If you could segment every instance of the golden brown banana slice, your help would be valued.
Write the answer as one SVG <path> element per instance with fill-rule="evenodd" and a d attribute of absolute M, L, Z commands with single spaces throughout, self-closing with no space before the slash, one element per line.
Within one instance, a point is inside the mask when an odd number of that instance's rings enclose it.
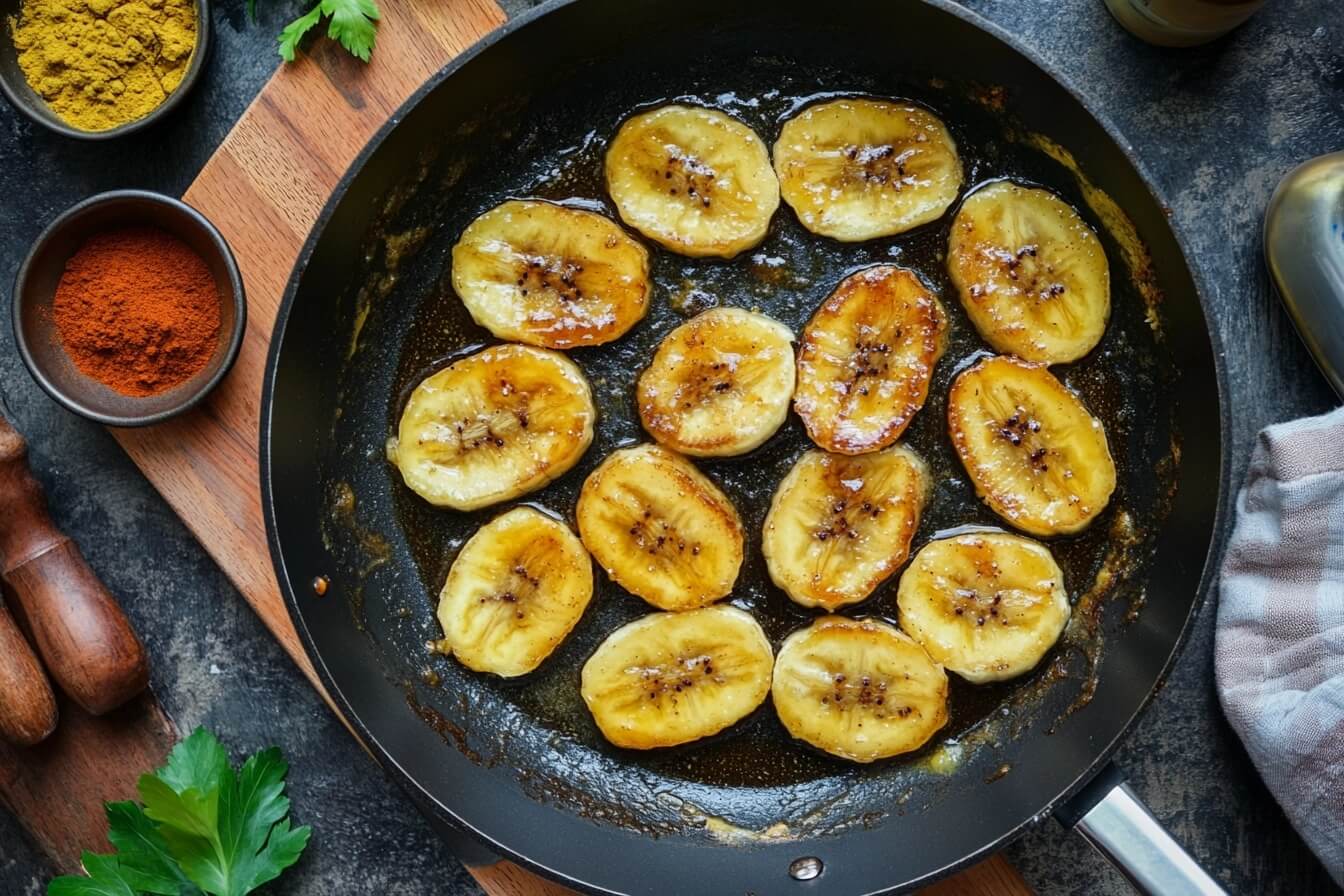
<path fill-rule="evenodd" d="M 878 450 L 896 442 L 925 401 L 935 365 L 945 350 L 947 321 L 941 303 L 911 270 L 892 265 L 879 265 L 851 275 L 839 284 L 804 328 L 799 350 L 797 387 L 793 404 L 814 443 L 830 452 L 854 455 Z"/>
<path fill-rule="evenodd" d="M 762 242 L 779 201 L 779 188 L 765 145 L 750 128 L 724 113 L 711 109 L 669 104 L 632 117 L 621 126 L 606 155 L 605 169 L 608 188 L 624 222 L 653 240 L 683 255 L 731 257 Z"/>
<path fill-rule="evenodd" d="M 744 555 L 742 524 L 730 500 L 686 459 L 660 446 L 646 444 L 615 451 L 590 474 L 581 491 L 577 507 L 577 520 L 583 543 L 614 582 L 661 610 L 684 610 L 704 606 L 730 594 Z"/>
<path fill-rule="evenodd" d="M 1033 669 L 1062 634 L 1071 612 L 1062 572 L 1047 547 L 1021 536 L 995 532 L 974 532 L 933 541 L 920 550 L 901 577 L 898 595 L 901 628 L 922 644 L 936 662 L 974 683 L 1011 679 Z"/>
<path fill-rule="evenodd" d="M 963 203 L 954 220 L 949 241 L 948 269 L 970 319 L 985 340 L 996 350 L 1028 360 L 1052 364 L 1076 360 L 1089 352 L 1100 341 L 1108 322 L 1110 307 L 1109 270 L 1105 253 L 1095 233 L 1069 205 L 1047 190 L 1000 181 L 976 190 Z"/>
<path fill-rule="evenodd" d="M 412 490 L 434 505 L 470 511 L 541 488 L 574 466 L 592 441 L 595 411 L 588 384 L 579 368 L 560 353 L 511 344 L 492 347 L 459 360 L 422 381 L 413 392 L 401 417 L 397 436 L 388 443 L 388 455 Z"/>
<path fill-rule="evenodd" d="M 648 251 L 608 218 L 593 212 L 537 200 L 509 200 L 482 215 L 469 225 L 452 251 L 452 285 L 474 320 L 499 338 L 548 348 L 563 349 L 607 343 L 621 336 L 645 315 L 651 291 Z"/>
<path fill-rule="evenodd" d="M 738 308 L 724 307 L 708 310 L 673 330 L 661 343 L 651 363 L 638 380 L 637 393 L 639 412 L 645 429 L 662 444 L 693 456 L 726 456 L 747 453 L 765 442 L 785 421 L 796 381 L 792 331 L 767 316 Z"/>
<path fill-rule="evenodd" d="M 774 162 L 784 200 L 795 210 L 803 226 L 814 233 L 851 243 L 896 234 L 938 219 L 955 200 L 963 180 L 962 167 L 954 141 L 941 120 L 926 110 L 910 104 L 867 99 L 840 99 L 813 105 L 785 123 L 774 147 Z"/>
<path fill-rule="evenodd" d="M 799 459 L 778 487 L 764 523 L 762 548 L 772 580 L 798 604 L 830 610 L 862 600 L 904 563 L 932 487 L 927 466 L 912 450 L 900 444 L 872 454 L 851 457 L 810 450 Z"/>
<path fill-rule="evenodd" d="M 947 721 L 948 680 L 941 666 L 934 662 L 920 645 L 891 625 L 875 620 L 856 620 L 828 615 L 785 639 L 775 663 L 772 697 L 779 719 L 793 736 L 829 753 L 858 762 L 868 762 L 913 751 L 928 741 Z"/>
<path fill-rule="evenodd" d="M 1116 471 L 1102 423 L 1091 415 L 1083 403 L 1043 366 L 1004 356 L 984 359 L 958 376 L 951 389 L 948 411 L 951 439 L 980 497 L 1000 516 L 1015 527 L 1036 535 L 1066 534 L 1082 530 L 1105 508 L 1116 485 Z"/>
<path fill-rule="evenodd" d="M 594 591 L 591 559 L 576 535 L 566 525 L 531 508 L 519 507 L 504 513 L 480 528 L 465 544 L 454 561 L 441 592 L 437 615 L 445 635 L 444 646 L 468 668 L 512 678 L 533 671 L 563 640 L 578 622 Z"/>
<path fill-rule="evenodd" d="M 582 669 L 581 694 L 601 732 L 614 745 L 635 749 L 649 749 L 686 743 L 720 732 L 755 710 L 770 692 L 772 651 L 760 626 L 747 612 L 728 606 L 717 606 L 679 613 L 655 613 L 625 625 L 606 639 Z"/>

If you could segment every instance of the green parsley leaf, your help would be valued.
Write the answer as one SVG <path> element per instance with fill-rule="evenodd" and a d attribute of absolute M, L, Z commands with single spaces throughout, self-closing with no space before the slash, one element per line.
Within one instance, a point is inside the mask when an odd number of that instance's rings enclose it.
<path fill-rule="evenodd" d="M 217 896 L 243 896 L 292 865 L 305 847 L 310 833 L 307 827 L 294 830 L 280 824 L 289 811 L 289 800 L 282 795 L 287 767 L 277 749 L 266 750 L 248 759 L 237 777 L 226 763 L 221 771 L 211 765 L 207 743 L 199 743 L 175 753 L 160 776 L 143 776 L 139 785 L 147 816 L 158 823 L 168 848 L 190 880 L 207 893 Z M 173 778 L 176 785 L 213 784 L 204 792 L 191 785 L 178 790 L 162 777 L 172 768 L 176 773 Z"/>
<path fill-rule="evenodd" d="M 81 861 L 87 876 L 65 876 L 54 879 L 48 886 L 48 896 L 139 896 L 120 875 L 117 861 L 115 857 L 94 854 L 86 851 L 83 855 Z"/>
<path fill-rule="evenodd" d="M 109 839 L 118 851 L 111 855 L 84 854 L 82 862 L 87 876 L 64 876 L 51 881 L 47 896 L 245 896 L 275 878 L 298 860 L 310 839 L 310 827 L 293 828 L 288 818 L 290 803 L 283 790 L 288 767 L 276 747 L 251 756 L 236 775 L 220 742 L 201 728 L 173 749 L 163 769 L 141 777 L 138 787 L 144 806 L 129 802 L 107 804 Z"/>
<path fill-rule="evenodd" d="M 224 774 L 230 771 L 229 759 L 226 751 L 216 738 L 204 728 L 198 727 L 192 734 L 175 746 L 168 756 L 165 766 L 156 773 L 158 778 L 178 793 L 191 789 L 204 793 L 217 789 Z"/>
<path fill-rule="evenodd" d="M 368 62 L 376 39 L 375 22 L 381 17 L 378 8 L 373 0 L 319 0 L 323 14 L 331 16 L 327 37 L 338 40 L 345 49 L 364 62 Z"/>
<path fill-rule="evenodd" d="M 117 851 L 116 857 L 122 878 L 136 891 L 161 896 L 200 896 L 201 891 L 188 879 L 169 851 L 165 840 L 140 806 L 132 802 L 116 802 L 105 805 L 110 828 L 108 838 Z"/>
<path fill-rule="evenodd" d="M 138 782 L 138 789 L 148 817 L 159 824 L 159 829 L 168 845 L 170 853 L 182 864 L 182 852 L 196 848 L 196 842 L 183 844 L 189 837 L 207 844 L 216 837 L 220 788 L 204 793 L 189 787 L 180 793 L 155 775 L 143 775 Z M 222 787 L 233 787 L 232 771 L 228 770 L 222 780 Z M 203 889 L 210 890 L 203 883 L 196 881 Z"/>
<path fill-rule="evenodd" d="M 297 47 L 303 36 L 317 24 L 322 16 L 321 5 L 316 5 L 307 13 L 285 26 L 278 37 L 279 45 L 279 55 L 287 62 L 294 62 Z"/>
<path fill-rule="evenodd" d="M 375 0 L 319 0 L 309 11 L 286 26 L 279 35 L 279 53 L 286 62 L 293 61 L 300 41 L 324 17 L 330 17 L 326 36 L 337 41 L 350 53 L 363 61 L 368 62 L 376 40 L 376 23 L 381 15 Z"/>
<path fill-rule="evenodd" d="M 291 805 L 283 793 L 284 781 L 288 768 L 278 748 L 272 748 L 254 755 L 245 762 L 238 777 L 237 787 L 222 793 L 219 824 L 221 841 L 227 853 L 235 856 L 234 878 L 242 882 L 249 891 L 273 879 L 295 862 L 306 846 L 311 831 L 307 826 L 291 831 L 287 817 Z"/>

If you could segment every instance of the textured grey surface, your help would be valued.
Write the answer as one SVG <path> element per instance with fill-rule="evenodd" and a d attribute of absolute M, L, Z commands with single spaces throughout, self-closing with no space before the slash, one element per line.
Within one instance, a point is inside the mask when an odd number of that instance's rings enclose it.
<path fill-rule="evenodd" d="M 1013 32 L 1095 102 L 1131 142 L 1169 205 L 1216 311 L 1231 374 L 1235 468 L 1239 477 L 1255 431 L 1267 423 L 1324 410 L 1335 402 L 1269 291 L 1259 253 L 1259 219 L 1274 182 L 1298 160 L 1344 146 L 1344 14 L 1337 0 L 1278 0 L 1248 26 L 1208 48 L 1167 52 L 1142 45 L 1114 26 L 1098 0 L 968 0 L 964 4 Z M 93 565 L 121 596 L 153 657 L 155 691 L 182 728 L 209 724 L 238 754 L 277 742 L 292 760 L 291 789 L 296 819 L 314 825 L 317 836 L 300 866 L 273 890 L 293 894 L 463 894 L 479 892 L 411 807 L 337 724 L 218 570 L 105 432 L 60 410 L 37 390 L 13 352 L 6 306 L 0 336 L 0 387 L 31 444 L 33 465 L 48 490 L 56 520 L 80 541 Z M 1331 892 L 1328 878 L 1285 821 L 1220 714 L 1212 684 L 1212 608 L 1209 603 L 1173 676 L 1116 758 L 1141 796 L 1232 892 L 1274 894 Z M 177 194 L 185 187 L 272 71 L 272 37 L 299 4 L 262 2 L 258 24 L 245 21 L 241 0 L 219 0 L 215 12 L 217 43 L 204 80 L 179 115 L 146 134 L 98 147 L 58 139 L 0 108 L 0 282 L 7 292 L 22 253 L 42 225 L 67 205 L 97 190 L 136 185 Z M 1125 882 L 1077 840 L 1046 821 L 1009 848 L 1009 857 L 1042 893 L 1125 893 Z M 0 894 L 41 893 L 49 872 L 11 819 L 0 812 Z M 531 5 L 527 0 L 505 0 L 511 15 Z"/>

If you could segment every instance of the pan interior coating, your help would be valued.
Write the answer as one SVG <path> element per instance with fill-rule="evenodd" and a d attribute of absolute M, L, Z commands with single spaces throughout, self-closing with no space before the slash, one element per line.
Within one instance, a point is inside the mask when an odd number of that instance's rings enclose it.
<path fill-rule="evenodd" d="M 1225 476 L 1216 358 L 1200 299 L 1163 209 L 1117 139 L 1035 63 L 942 0 L 824 11 L 792 0 L 631 4 L 578 0 L 518 26 L 425 91 L 347 178 L 316 230 L 279 320 L 262 428 L 263 489 L 279 576 L 300 634 L 326 686 L 388 770 L 438 816 L 469 827 L 504 854 L 591 892 L 651 893 L 668 880 L 682 893 L 772 892 L 795 858 L 821 856 L 829 892 L 870 894 L 926 881 L 971 861 L 1033 821 L 1098 765 L 1162 680 L 1197 603 Z M 428 647 L 440 636 L 433 603 L 457 549 L 499 507 L 462 515 L 431 508 L 404 488 L 383 447 L 415 382 L 490 342 L 451 293 L 448 253 L 464 226 L 506 198 L 563 199 L 614 216 L 600 179 L 604 146 L 630 113 L 666 102 L 697 103 L 727 111 L 772 145 L 783 120 L 812 101 L 854 95 L 898 98 L 926 106 L 946 121 L 963 157 L 966 190 L 1000 176 L 1047 187 L 1064 197 L 1101 236 L 1113 279 L 1113 319 L 1096 351 L 1055 371 L 1105 423 L 1120 479 L 1112 504 L 1085 533 L 1050 541 L 1076 605 L 1068 631 L 1036 671 L 1012 683 L 975 687 L 953 678 L 949 726 L 919 752 L 861 767 L 829 758 L 792 742 L 767 706 L 713 739 L 647 754 L 620 750 L 603 741 L 579 699 L 579 669 L 601 639 L 647 607 L 603 580 L 573 635 L 534 673 L 512 682 L 471 673 Z M 1002 525 L 976 498 L 946 437 L 946 391 L 957 371 L 986 350 L 952 294 L 942 257 L 954 206 L 939 220 L 896 237 L 848 245 L 811 235 L 781 206 L 762 245 L 732 260 L 688 259 L 653 248 L 651 313 L 617 343 L 569 353 L 590 378 L 598 413 L 595 443 L 575 469 L 526 499 L 570 519 L 583 477 L 616 448 L 644 440 L 634 402 L 634 381 L 662 337 L 688 316 L 716 302 L 760 310 L 797 332 L 842 277 L 878 262 L 910 266 L 941 296 L 949 318 L 949 349 L 904 440 L 928 461 L 936 485 L 913 548 L 952 528 Z M 759 619 L 774 647 L 812 616 L 770 585 L 760 553 L 760 526 L 774 489 L 808 441 L 794 416 L 766 445 L 747 456 L 696 462 L 735 502 L 747 531 L 746 560 L 732 601 Z M 846 614 L 894 618 L 897 577 Z M 889 52 L 892 29 L 921 34 L 897 60 Z M 320 599 L 308 585 L 320 574 L 332 581 Z"/>
<path fill-rule="evenodd" d="M 738 816 L 731 794 L 735 788 L 773 788 L 804 805 L 821 805 L 859 780 L 879 778 L 919 797 L 945 785 L 945 773 L 966 756 L 960 742 L 1012 705 L 1012 726 L 1059 710 L 1040 703 L 1071 702 L 1083 682 L 1046 661 L 1032 674 L 1008 684 L 975 686 L 953 680 L 950 724 L 916 756 L 866 769 L 850 768 L 791 741 L 768 707 L 716 740 L 643 755 L 606 746 L 578 696 L 577 671 L 603 637 L 649 608 L 600 575 L 593 604 L 568 641 L 523 685 L 475 675 L 425 647 L 438 637 L 433 603 L 457 549 L 505 505 L 467 514 L 434 508 L 405 488 L 377 452 L 417 382 L 463 352 L 495 341 L 472 323 L 451 287 L 449 249 L 468 222 L 508 197 L 535 197 L 572 202 L 616 216 L 601 179 L 603 152 L 619 124 L 630 112 L 667 100 L 638 83 L 621 93 L 538 101 L 519 113 L 516 132 L 495 137 L 505 149 L 474 159 L 468 168 L 457 154 L 431 162 L 423 184 L 382 230 L 384 241 L 418 237 L 419 252 L 403 261 L 388 295 L 374 299 L 343 377 L 344 395 L 333 445 L 360 448 L 328 459 L 326 478 L 351 485 L 365 519 L 391 544 L 391 558 L 364 578 L 359 613 L 381 642 L 388 667 L 408 679 L 437 679 L 437 688 L 416 683 L 417 701 L 449 717 L 483 753 L 492 741 L 545 736 L 557 752 L 571 752 L 576 777 L 549 782 L 582 802 L 590 765 L 628 764 L 693 795 L 694 810 L 749 828 L 778 821 L 824 827 L 850 819 Z M 865 266 L 892 261 L 914 270 L 939 293 L 949 316 L 949 349 L 937 368 L 928 400 L 902 440 L 930 463 L 935 487 L 914 545 L 952 527 L 1004 525 L 976 496 L 946 437 L 946 397 L 953 373 L 987 351 L 956 299 L 943 260 L 953 208 L 935 223 L 896 237 L 846 245 L 807 233 L 788 209 L 780 209 L 763 244 L 727 262 L 686 258 L 650 243 L 655 295 L 647 318 L 615 344 L 570 351 L 591 381 L 600 416 L 594 443 L 576 469 L 525 500 L 572 520 L 578 485 L 615 448 L 645 440 L 634 404 L 634 381 L 669 331 L 705 306 L 730 305 L 760 310 L 797 332 L 843 276 Z M 1151 472 L 1162 465 L 1174 437 L 1170 415 L 1148 399 L 1163 394 L 1174 369 L 1145 318 L 1146 304 L 1124 269 L 1123 254 L 1112 244 L 1108 253 L 1115 272 L 1115 313 L 1100 347 L 1080 362 L 1056 369 L 1106 423 L 1123 480 L 1107 511 L 1082 535 L 1050 541 L 1074 598 L 1089 588 L 1106 558 L 1112 517 L 1128 511 L 1145 545 L 1161 522 L 1163 483 Z M 731 496 L 747 527 L 747 556 L 730 601 L 759 618 L 774 644 L 813 617 L 770 583 L 760 552 L 761 522 L 775 488 L 810 441 L 793 415 L 777 435 L 748 456 L 697 461 Z M 1002 122 L 954 89 L 905 84 L 898 96 L 924 103 L 947 121 L 963 157 L 969 188 L 1002 177 L 1048 186 L 1090 216 L 1070 172 L 1038 152 L 1007 139 Z M 675 99 L 716 107 L 750 124 L 769 144 L 784 120 L 817 98 L 813 85 L 826 82 L 861 95 L 869 85 L 834 73 L 802 71 L 783 61 L 757 63 L 749 72 L 687 74 Z M 897 574 L 845 615 L 881 617 L 895 623 Z M 1116 591 L 1138 582 L 1137 564 L 1129 564 Z M 473 694 L 466 711 L 454 695 Z"/>

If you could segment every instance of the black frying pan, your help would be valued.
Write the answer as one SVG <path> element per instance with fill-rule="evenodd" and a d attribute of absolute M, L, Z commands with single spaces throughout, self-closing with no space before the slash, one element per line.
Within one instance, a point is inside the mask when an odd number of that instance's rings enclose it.
<path fill-rule="evenodd" d="M 1081 794 L 1166 675 L 1207 584 L 1226 480 L 1221 371 L 1201 300 L 1165 213 L 1120 139 L 1072 93 L 998 31 L 948 2 L 580 0 L 552 5 L 510 24 L 432 79 L 387 125 L 341 182 L 304 249 L 277 322 L 263 399 L 262 484 L 273 557 L 294 621 L 327 687 L 373 751 L 434 815 L 472 833 L 497 852 L 585 891 L 619 893 L 872 893 L 912 887 L 980 859 L 1051 810 L 1075 820 L 1106 852 L 1128 851 L 1129 874 L 1148 885 L 1197 885 L 1200 875 L 1154 825 L 1110 774 Z M 430 509 L 404 488 L 381 447 L 417 379 L 485 341 L 446 284 L 449 248 L 471 218 L 510 195 L 582 197 L 608 205 L 598 174 L 604 142 L 633 109 L 677 97 L 727 108 L 773 143 L 781 119 L 809 97 L 834 92 L 903 97 L 932 106 L 949 123 L 967 162 L 969 184 L 1004 175 L 1044 184 L 1066 196 L 1102 234 L 1113 272 L 1115 312 L 1102 346 L 1060 373 L 1104 419 L 1123 475 L 1113 506 L 1086 534 L 1052 543 L 1078 607 L 1066 639 L 1035 673 L 1011 685 L 977 688 L 954 682 L 950 727 L 919 754 L 859 768 L 815 754 L 790 741 L 768 706 L 712 741 L 647 755 L 617 750 L 604 743 L 577 698 L 578 667 L 604 635 L 648 608 L 606 582 L 571 638 L 534 674 L 513 683 L 475 675 L 425 648 L 438 634 L 433 602 L 457 546 L 492 513 L 458 514 Z M 782 207 L 762 248 L 732 262 L 696 261 L 655 253 L 655 311 L 617 345 L 573 353 L 594 382 L 601 418 L 595 444 L 578 468 L 531 498 L 568 515 L 582 477 L 615 446 L 640 438 L 629 392 L 634 374 L 682 312 L 711 301 L 758 306 L 797 329 L 846 271 L 892 258 L 916 268 L 941 293 L 953 319 L 952 347 L 906 440 L 931 461 L 940 484 L 915 544 L 957 524 L 998 524 L 975 499 L 946 442 L 943 397 L 956 367 L 983 350 L 950 291 L 940 258 L 950 217 L 901 237 L 849 247 L 808 236 Z M 704 464 L 735 501 L 749 529 L 749 558 L 732 599 L 753 611 L 776 641 L 810 617 L 769 586 L 759 558 L 759 524 L 773 486 L 807 442 L 795 420 L 748 459 Z M 894 580 L 854 614 L 891 615 Z M 1119 537 L 1121 512 L 1133 520 L 1134 537 Z M 1094 585 L 1103 565 L 1117 573 L 1108 587 Z M 331 578 L 323 598 L 310 585 L 316 575 Z"/>

